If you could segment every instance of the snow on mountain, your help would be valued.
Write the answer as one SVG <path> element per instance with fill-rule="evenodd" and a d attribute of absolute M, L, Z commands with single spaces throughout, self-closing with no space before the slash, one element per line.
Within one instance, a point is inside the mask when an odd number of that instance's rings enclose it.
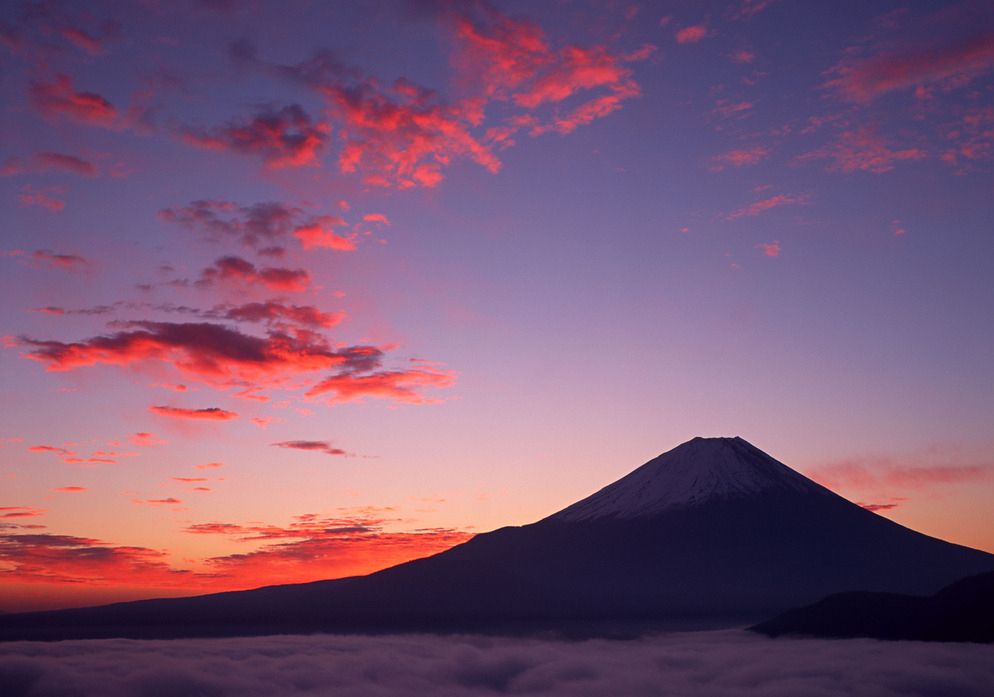
<path fill-rule="evenodd" d="M 741 438 L 707 438 L 697 437 L 655 458 L 622 478 L 550 517 L 554 520 L 573 522 L 603 518 L 629 519 L 654 516 L 665 511 L 695 506 L 708 501 L 740 498 L 772 490 L 790 491 L 803 494 L 830 495 L 827 490 L 771 457 Z"/>

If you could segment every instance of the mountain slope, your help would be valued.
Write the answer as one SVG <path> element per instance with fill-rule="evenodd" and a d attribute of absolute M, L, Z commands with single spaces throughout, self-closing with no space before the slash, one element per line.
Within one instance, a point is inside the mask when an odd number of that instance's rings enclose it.
<path fill-rule="evenodd" d="M 585 627 L 595 632 L 626 623 L 678 623 L 747 624 L 837 592 L 856 590 L 930 594 L 957 578 L 994 569 L 994 556 L 922 535 L 850 503 L 737 438 L 694 439 L 653 460 L 607 488 L 537 523 L 485 533 L 445 552 L 358 578 L 181 599 L 158 600 L 0 618 L 0 638 L 57 638 L 103 636 L 191 636 L 299 631 L 486 630 Z"/>
<path fill-rule="evenodd" d="M 994 642 L 994 572 L 964 578 L 933 595 L 927 597 L 900 594 L 856 592 L 834 594 L 812 605 L 788 611 L 750 629 L 769 636 L 800 635 L 834 638 L 864 637 L 893 640 L 981 642 Z"/>

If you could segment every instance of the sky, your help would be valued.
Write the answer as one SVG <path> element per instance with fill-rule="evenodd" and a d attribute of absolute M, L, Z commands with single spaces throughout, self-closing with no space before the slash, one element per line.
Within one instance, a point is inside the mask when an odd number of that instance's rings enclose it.
<path fill-rule="evenodd" d="M 788 2 L 389 1 L 344 3 L 205 0 L 76 3 L 4 1 L 0 36 L 0 610 L 11 611 L 243 588 L 364 573 L 452 546 L 479 532 L 542 519 L 694 436 L 737 435 L 858 504 L 929 535 L 994 552 L 994 111 L 994 10 L 988 2 Z"/>

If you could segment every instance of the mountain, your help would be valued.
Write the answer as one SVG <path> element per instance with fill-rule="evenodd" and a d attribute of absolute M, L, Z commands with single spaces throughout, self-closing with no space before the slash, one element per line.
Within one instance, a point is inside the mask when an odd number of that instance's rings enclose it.
<path fill-rule="evenodd" d="M 812 605 L 788 611 L 749 629 L 774 637 L 785 635 L 801 635 L 832 638 L 849 638 L 864 637 L 893 640 L 976 642 L 994 642 L 994 572 L 967 577 L 944 588 L 934 595 L 925 597 L 890 593 L 853 592 L 834 594 Z"/>
<path fill-rule="evenodd" d="M 597 634 L 643 627 L 745 625 L 841 591 L 931 594 L 959 577 L 994 570 L 994 556 L 917 533 L 855 505 L 797 473 L 740 438 L 696 438 L 656 458 L 606 488 L 536 523 L 481 534 L 447 551 L 361 577 L 186 598 L 142 601 L 95 607 L 0 617 L 0 639 L 44 639 L 110 636 L 152 637 L 203 636 L 319 631 L 527 631 L 542 629 Z"/>

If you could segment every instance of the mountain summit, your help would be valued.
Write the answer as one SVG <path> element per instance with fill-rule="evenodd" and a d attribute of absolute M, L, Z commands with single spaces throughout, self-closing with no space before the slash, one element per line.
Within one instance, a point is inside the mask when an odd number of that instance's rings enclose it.
<path fill-rule="evenodd" d="M 629 474 L 586 498 L 551 516 L 553 520 L 576 522 L 607 518 L 627 519 L 655 516 L 670 510 L 702 505 L 710 501 L 738 499 L 770 491 L 791 492 L 801 494 L 830 495 L 829 491 L 786 466 L 739 437 L 705 438 L 697 437 L 646 463 Z"/>
<path fill-rule="evenodd" d="M 912 531 L 850 502 L 802 476 L 740 438 L 696 438 L 652 460 L 625 477 L 560 512 L 532 524 L 487 532 L 444 552 L 360 577 L 187 598 L 142 601 L 105 606 L 0 617 L 0 639 L 214 636 L 324 631 L 512 631 L 550 629 L 603 633 L 626 627 L 745 625 L 842 591 L 866 591 L 928 595 L 961 577 L 994 570 L 994 555 L 949 543 Z"/>

